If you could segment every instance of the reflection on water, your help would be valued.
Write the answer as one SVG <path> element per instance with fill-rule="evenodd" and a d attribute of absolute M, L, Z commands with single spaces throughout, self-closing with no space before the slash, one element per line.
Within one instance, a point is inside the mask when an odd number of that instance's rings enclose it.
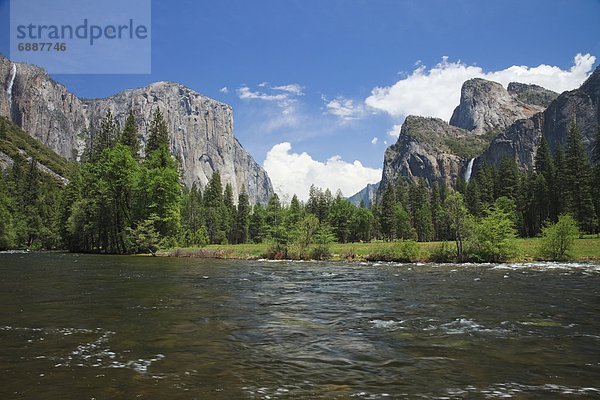
<path fill-rule="evenodd" d="M 0 254 L 0 371 L 2 375 L 0 398 L 47 399 L 82 398 L 212 399 L 339 398 L 378 399 L 389 398 L 573 398 L 600 397 L 600 265 L 544 263 L 488 265 L 405 265 L 399 264 L 254 262 L 51 254 Z"/>

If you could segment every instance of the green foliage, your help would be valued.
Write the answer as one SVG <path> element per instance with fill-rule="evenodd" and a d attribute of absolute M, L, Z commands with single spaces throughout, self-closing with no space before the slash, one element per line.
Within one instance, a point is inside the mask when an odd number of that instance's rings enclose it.
<path fill-rule="evenodd" d="M 169 134 L 167 126 L 163 116 L 159 108 L 157 108 L 154 113 L 149 129 L 148 134 L 148 139 L 145 150 L 146 155 L 148 155 L 159 149 L 161 146 L 169 147 Z"/>
<path fill-rule="evenodd" d="M 235 222 L 233 228 L 233 243 L 240 244 L 248 242 L 249 238 L 250 212 L 250 207 L 249 200 L 248 196 L 245 191 L 241 192 L 238 197 L 238 204 L 235 217 Z"/>
<path fill-rule="evenodd" d="M 311 251 L 311 258 L 317 260 L 323 260 L 327 259 L 331 257 L 331 244 L 335 242 L 335 236 L 332 232 L 331 227 L 326 224 L 320 224 L 320 225 L 316 232 L 315 237 L 315 245 Z"/>
<path fill-rule="evenodd" d="M 101 122 L 98 130 L 93 134 L 90 149 L 90 160 L 93 162 L 97 161 L 104 151 L 113 147 L 119 141 L 119 127 L 110 110 L 109 110 Z"/>
<path fill-rule="evenodd" d="M 502 262 L 507 260 L 516 253 L 516 230 L 514 226 L 513 215 L 506 211 L 505 205 L 503 201 L 497 201 L 490 209 L 486 210 L 486 216 L 480 219 L 472 229 L 467 239 L 467 250 L 468 258 L 474 261 L 487 262 Z"/>
<path fill-rule="evenodd" d="M 66 177 L 70 174 L 73 169 L 73 165 L 46 146 L 22 130 L 4 117 L 0 117 L 0 150 L 11 158 L 24 160 L 28 158 L 32 158 L 36 159 L 38 163 L 47 167 L 52 171 L 61 176 Z"/>
<path fill-rule="evenodd" d="M 456 262 L 458 257 L 456 248 L 445 241 L 438 245 L 432 250 L 430 254 L 429 259 L 433 262 L 443 263 Z"/>
<path fill-rule="evenodd" d="M 314 242 L 316 234 L 319 228 L 319 222 L 317 217 L 312 214 L 307 214 L 302 220 L 298 222 L 294 234 L 293 246 L 292 247 L 291 252 L 294 256 L 294 258 L 303 259 L 307 258 L 310 245 Z"/>
<path fill-rule="evenodd" d="M 126 120 L 125 125 L 121 134 L 120 139 L 120 143 L 128 147 L 131 151 L 134 157 L 137 158 L 140 150 L 139 133 L 138 127 L 136 122 L 133 113 L 130 111 Z"/>
<path fill-rule="evenodd" d="M 560 215 L 556 224 L 548 224 L 542 228 L 542 240 L 539 249 L 539 254 L 542 258 L 552 260 L 565 260 L 569 258 L 569 253 L 572 248 L 575 241 L 580 234 L 579 229 L 575 220 L 571 215 L 567 214 Z"/>
<path fill-rule="evenodd" d="M 418 244 L 413 240 L 402 240 L 394 243 L 392 246 L 382 246 L 378 247 L 368 255 L 366 257 L 367 260 L 372 261 L 401 262 L 414 262 L 418 260 L 420 252 Z"/>
<path fill-rule="evenodd" d="M 564 178 L 566 209 L 575 219 L 581 228 L 585 231 L 591 232 L 595 225 L 595 215 L 591 184 L 592 182 L 592 171 L 587 152 L 583 143 L 581 135 L 575 124 L 573 124 L 567 137 L 567 145 L 564 168 L 565 172 Z"/>
<path fill-rule="evenodd" d="M 456 248 L 457 260 L 460 262 L 464 261 L 464 246 L 463 248 L 464 241 L 468 234 L 469 226 L 469 215 L 466 206 L 465 207 L 463 196 L 458 192 L 452 192 L 447 197 L 444 203 L 445 213 L 446 218 L 456 244 Z"/>
<path fill-rule="evenodd" d="M 250 240 L 255 243 L 262 243 L 266 239 L 267 235 L 266 215 L 266 211 L 261 204 L 257 204 L 253 207 L 253 211 L 250 217 L 249 230 Z"/>
<path fill-rule="evenodd" d="M 156 215 L 152 215 L 147 219 L 137 222 L 134 227 L 126 227 L 126 239 L 127 247 L 131 252 L 138 253 L 148 253 L 155 256 L 160 244 L 160 233 L 154 228 L 158 219 Z"/>

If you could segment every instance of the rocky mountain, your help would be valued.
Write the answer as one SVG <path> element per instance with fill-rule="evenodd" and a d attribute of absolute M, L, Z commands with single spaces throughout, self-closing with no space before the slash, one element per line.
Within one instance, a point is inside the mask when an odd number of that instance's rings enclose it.
<path fill-rule="evenodd" d="M 252 203 L 266 203 L 273 191 L 268 175 L 234 137 L 232 107 L 202 95 L 180 84 L 169 82 L 157 82 L 142 88 L 126 90 L 110 97 L 99 99 L 81 99 L 68 91 L 65 87 L 51 79 L 45 71 L 38 67 L 21 63 L 13 63 L 0 55 L 0 87 L 4 88 L 0 93 L 0 116 L 6 116 L 28 133 L 67 159 L 77 159 L 98 128 L 99 122 L 109 109 L 122 126 L 131 108 L 140 129 L 141 141 L 145 142 L 152 114 L 157 107 L 161 109 L 171 133 L 171 152 L 182 162 L 183 180 L 190 187 L 194 182 L 204 187 L 215 170 L 220 172 L 223 184 L 230 183 L 233 189 L 234 199 L 245 188 Z"/>
<path fill-rule="evenodd" d="M 362 200 L 367 208 L 375 198 L 378 189 L 380 185 L 380 182 L 373 184 L 367 184 L 367 186 L 352 196 L 347 199 L 355 205 L 359 206 Z"/>
<path fill-rule="evenodd" d="M 590 155 L 595 144 L 594 137 L 600 124 L 600 67 L 598 67 L 586 81 L 577 89 L 563 93 L 553 100 L 543 112 L 526 119 L 517 121 L 496 137 L 492 142 L 489 147 L 475 162 L 475 170 L 485 163 L 497 165 L 506 157 L 514 158 L 518 163 L 521 169 L 526 170 L 531 169 L 542 135 L 544 135 L 553 150 L 557 144 L 565 145 L 568 131 L 574 120 L 583 137 L 584 143 Z"/>
<path fill-rule="evenodd" d="M 555 99 L 557 98 L 559 94 L 534 84 L 527 84 L 515 82 L 508 83 L 507 91 L 520 102 L 545 108 Z"/>
<path fill-rule="evenodd" d="M 453 126 L 438 118 L 429 118 L 413 116 L 408 116 L 404 122 L 397 142 L 386 150 L 384 157 L 384 166 L 379 191 L 383 191 L 390 183 L 394 184 L 401 179 L 412 181 L 422 178 L 429 183 L 445 181 L 449 185 L 454 185 L 459 177 L 465 174 L 469 160 L 482 153 L 489 143 L 487 136 Z"/>
<path fill-rule="evenodd" d="M 524 103 L 524 100 L 532 99 L 539 103 L 547 94 L 538 90 L 530 85 L 511 84 L 512 93 L 505 89 L 501 84 L 479 78 L 475 78 L 465 82 L 462 86 L 460 104 L 456 107 L 450 120 L 450 125 L 465 129 L 477 133 L 483 133 L 493 130 L 502 131 L 518 119 L 528 118 L 539 112 L 543 111 L 544 106 Z"/>
<path fill-rule="evenodd" d="M 401 179 L 412 181 L 421 178 L 430 183 L 443 181 L 450 185 L 455 185 L 459 176 L 468 180 L 472 172 L 484 162 L 498 164 L 505 156 L 512 156 L 522 165 L 531 165 L 538 145 L 540 133 L 544 124 L 541 118 L 546 107 L 550 110 L 561 98 L 555 93 L 536 85 L 517 83 L 510 83 L 507 90 L 501 84 L 478 78 L 466 81 L 462 86 L 460 103 L 454 111 L 449 124 L 439 119 L 408 116 L 403 125 L 397 142 L 386 150 L 380 192 L 390 183 L 394 183 Z"/>

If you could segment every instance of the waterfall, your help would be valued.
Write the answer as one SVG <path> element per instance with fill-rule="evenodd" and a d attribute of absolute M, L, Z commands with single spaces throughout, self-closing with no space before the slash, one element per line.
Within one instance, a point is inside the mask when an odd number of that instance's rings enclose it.
<path fill-rule="evenodd" d="M 12 62 L 12 67 L 11 74 L 6 91 L 8 95 L 9 107 L 9 109 L 12 109 L 12 90 L 14 81 L 16 74 L 16 64 Z"/>
<path fill-rule="evenodd" d="M 467 168 L 465 172 L 464 177 L 465 181 L 468 183 L 471 177 L 472 169 L 475 158 L 471 158 L 468 163 Z"/>

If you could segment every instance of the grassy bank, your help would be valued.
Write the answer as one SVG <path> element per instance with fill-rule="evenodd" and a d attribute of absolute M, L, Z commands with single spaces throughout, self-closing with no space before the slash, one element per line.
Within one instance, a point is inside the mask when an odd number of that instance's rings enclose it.
<path fill-rule="evenodd" d="M 268 250 L 269 244 L 262 243 L 260 244 L 223 245 L 211 245 L 201 248 L 181 248 L 164 251 L 163 255 L 182 257 L 237 259 L 261 259 Z M 335 243 L 331 245 L 332 259 L 337 260 L 367 260 L 370 255 L 387 251 L 391 251 L 398 246 L 398 242 L 372 242 L 370 243 Z M 570 253 L 574 261 L 583 261 L 600 260 L 600 238 L 596 236 L 588 236 L 575 241 L 574 247 Z M 540 238 L 528 238 L 526 239 L 517 239 L 516 256 L 510 261 L 533 261 L 538 259 L 537 253 L 540 245 Z M 441 246 L 443 242 L 418 243 L 419 253 L 417 260 L 422 262 L 431 261 L 432 253 Z M 453 242 L 447 242 L 449 247 L 455 246 Z"/>

